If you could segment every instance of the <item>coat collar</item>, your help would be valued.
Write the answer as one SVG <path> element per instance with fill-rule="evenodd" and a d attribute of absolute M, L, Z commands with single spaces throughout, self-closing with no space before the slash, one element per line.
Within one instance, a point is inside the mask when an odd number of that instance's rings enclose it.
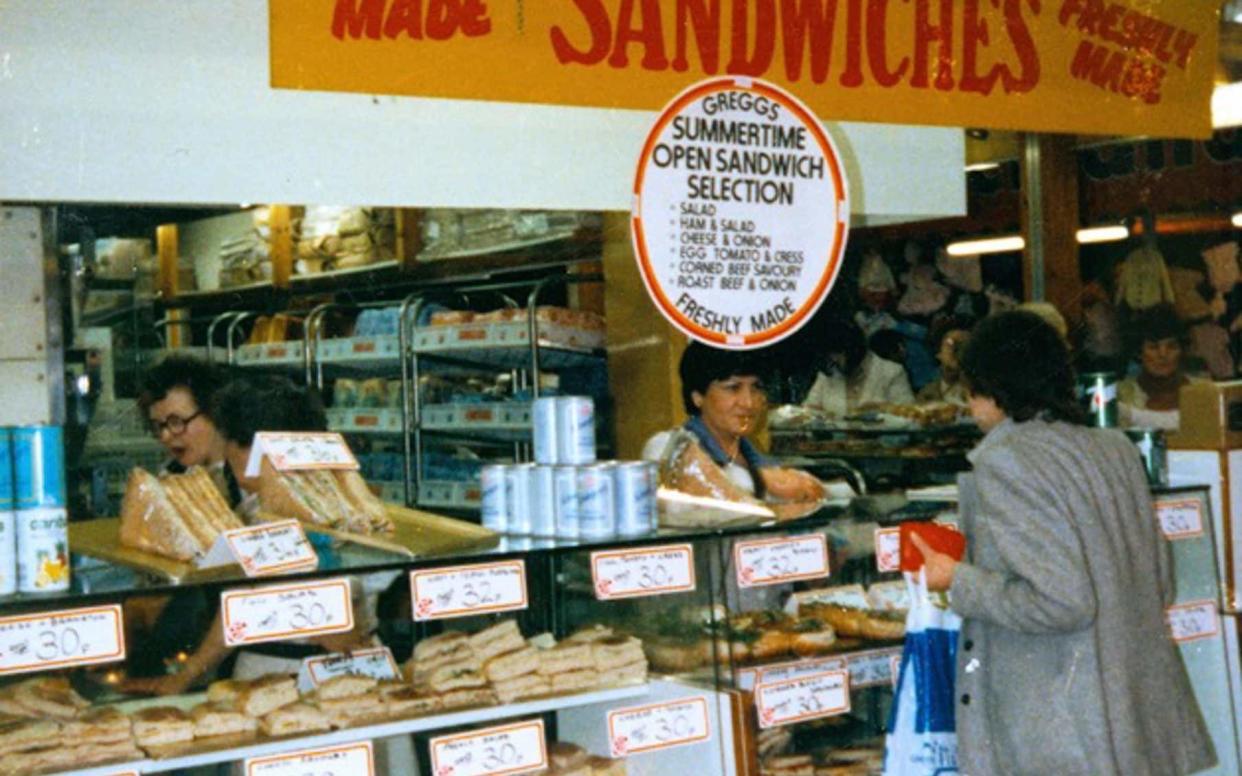
<path fill-rule="evenodd" d="M 980 456 L 989 449 L 1001 443 L 1015 432 L 1018 424 L 1011 418 L 1007 417 L 992 428 L 974 448 L 966 454 L 970 463 L 975 464 Z"/>

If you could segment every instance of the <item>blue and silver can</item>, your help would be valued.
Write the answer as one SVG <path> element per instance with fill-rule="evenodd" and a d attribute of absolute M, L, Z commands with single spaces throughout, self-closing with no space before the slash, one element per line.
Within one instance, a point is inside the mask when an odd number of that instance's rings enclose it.
<path fill-rule="evenodd" d="M 23 509 L 16 512 L 17 542 L 17 578 L 19 591 L 23 593 L 42 593 L 68 590 L 70 583 L 69 552 L 66 509 L 62 506 Z"/>
<path fill-rule="evenodd" d="M 556 538 L 574 540 L 579 539 L 578 467 L 567 465 L 561 465 L 554 468 L 554 489 L 556 501 Z"/>
<path fill-rule="evenodd" d="M 655 500 L 657 465 L 650 462 L 631 461 L 618 463 L 613 467 L 616 534 L 623 536 L 633 536 L 649 533 L 656 528 Z"/>
<path fill-rule="evenodd" d="M 615 508 L 614 485 L 612 466 L 608 464 L 596 464 L 579 467 L 577 476 L 579 513 L 579 537 L 586 540 L 609 539 L 615 535 Z"/>
<path fill-rule="evenodd" d="M 506 532 L 511 535 L 529 535 L 531 531 L 531 506 L 532 474 L 535 464 L 515 464 L 505 468 L 505 499 L 508 511 Z"/>
<path fill-rule="evenodd" d="M 14 473 L 11 429 L 7 427 L 0 427 L 0 595 L 10 595 L 17 592 L 17 559 Z"/>
<path fill-rule="evenodd" d="M 538 537 L 552 537 L 556 535 L 557 522 L 556 513 L 557 502 L 555 491 L 555 466 L 536 465 L 532 470 L 531 479 L 531 535 Z"/>
<path fill-rule="evenodd" d="M 506 499 L 506 466 L 501 464 L 490 464 L 482 467 L 480 472 L 481 520 L 483 527 L 502 534 L 507 530 L 508 510 Z"/>
<path fill-rule="evenodd" d="M 578 396 L 568 396 L 556 398 L 556 436 L 559 463 L 580 465 L 593 463 L 596 459 L 594 413 L 593 401 L 590 397 Z"/>
<path fill-rule="evenodd" d="M 542 397 L 534 400 L 531 415 L 533 434 L 534 459 L 536 463 L 546 465 L 553 465 L 559 462 L 559 456 L 557 430 L 557 397 Z"/>
<path fill-rule="evenodd" d="M 66 503 L 64 471 L 64 454 L 62 429 L 58 426 L 40 425 L 12 428 L 12 454 L 14 467 L 15 506 L 18 510 L 38 507 L 64 507 Z"/>

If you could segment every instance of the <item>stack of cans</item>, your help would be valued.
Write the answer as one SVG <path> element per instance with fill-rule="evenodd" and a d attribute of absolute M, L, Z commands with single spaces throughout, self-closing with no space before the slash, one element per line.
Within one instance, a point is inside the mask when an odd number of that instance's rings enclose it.
<path fill-rule="evenodd" d="M 0 595 L 16 592 L 36 593 L 68 590 L 70 583 L 70 566 L 65 487 L 63 435 L 61 427 L 40 425 L 0 429 L 0 476 Z"/>

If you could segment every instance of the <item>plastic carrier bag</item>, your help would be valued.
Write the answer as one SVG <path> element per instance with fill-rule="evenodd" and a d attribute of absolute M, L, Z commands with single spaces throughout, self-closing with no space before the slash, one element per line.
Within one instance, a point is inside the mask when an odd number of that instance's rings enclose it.
<path fill-rule="evenodd" d="M 935 776 L 958 773 L 954 696 L 956 650 L 961 619 L 948 608 L 946 596 L 927 591 L 924 571 L 904 572 L 911 603 L 906 622 L 906 633 L 898 680 L 887 729 L 884 776 Z"/>

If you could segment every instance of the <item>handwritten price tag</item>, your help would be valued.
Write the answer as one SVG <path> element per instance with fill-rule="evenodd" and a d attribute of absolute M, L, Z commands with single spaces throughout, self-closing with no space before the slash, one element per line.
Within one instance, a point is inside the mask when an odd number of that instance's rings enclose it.
<path fill-rule="evenodd" d="M 120 661 L 126 656 L 122 610 L 120 605 L 108 605 L 0 618 L 0 675 Z"/>
<path fill-rule="evenodd" d="M 902 653 L 902 647 L 895 647 L 886 649 L 854 653 L 847 656 L 846 664 L 850 677 L 850 686 L 856 688 L 889 684 L 894 681 L 893 670 L 894 660 L 899 667 Z"/>
<path fill-rule="evenodd" d="M 877 570 L 882 573 L 900 571 L 900 528 L 880 528 L 875 530 L 874 541 Z"/>
<path fill-rule="evenodd" d="M 769 683 L 816 676 L 825 672 L 845 670 L 846 666 L 845 660 L 841 658 L 823 658 L 797 661 L 763 667 L 757 670 L 756 683 Z"/>
<path fill-rule="evenodd" d="M 314 568 L 318 566 L 318 558 L 298 520 L 286 520 L 225 531 L 223 536 L 233 555 L 237 559 L 246 575 L 251 577 L 283 573 Z"/>
<path fill-rule="evenodd" d="M 1219 619 L 1215 601 L 1203 600 L 1169 607 L 1166 611 L 1166 618 L 1173 640 L 1180 643 L 1213 637 L 1219 633 Z"/>
<path fill-rule="evenodd" d="M 738 585 L 742 587 L 753 587 L 826 577 L 830 574 L 826 537 L 820 533 L 797 537 L 740 542 L 735 545 L 735 563 Z"/>
<path fill-rule="evenodd" d="M 528 605 L 524 560 L 515 560 L 494 563 L 410 572 L 410 579 L 414 621 L 422 621 L 459 617 L 492 612 L 525 609 Z"/>
<path fill-rule="evenodd" d="M 375 776 L 372 742 L 363 741 L 339 746 L 305 750 L 290 753 L 245 759 L 245 776 Z"/>
<path fill-rule="evenodd" d="M 640 550 L 623 550 L 592 552 L 591 557 L 592 575 L 596 599 L 603 600 L 659 595 L 692 591 L 696 588 L 693 548 L 688 544 L 644 548 Z"/>
<path fill-rule="evenodd" d="M 432 773 L 436 776 L 487 776 L 544 770 L 548 764 L 543 720 L 531 720 L 515 724 L 484 729 L 466 734 L 432 738 L 429 744 Z"/>
<path fill-rule="evenodd" d="M 849 681 L 847 671 L 833 670 L 812 676 L 773 682 L 762 682 L 755 687 L 755 700 L 761 728 L 768 728 L 823 717 L 832 716 L 848 712 L 850 708 Z"/>
<path fill-rule="evenodd" d="M 318 686 L 329 679 L 339 676 L 350 675 L 371 677 L 381 681 L 400 678 L 399 669 L 389 647 L 378 647 L 342 653 L 304 658 L 302 669 L 306 679 L 307 690 Z"/>
<path fill-rule="evenodd" d="M 617 758 L 649 751 L 693 744 L 709 740 L 711 732 L 706 699 L 700 697 L 638 707 L 632 707 L 609 711 L 607 721 L 611 756 Z"/>
<path fill-rule="evenodd" d="M 320 469 L 358 470 L 359 465 L 341 434 L 333 432 L 259 432 L 255 436 L 246 470 L 246 477 L 256 477 L 260 474 L 262 458 L 266 456 L 275 468 L 281 471 Z"/>
<path fill-rule="evenodd" d="M 222 623 L 226 646 L 234 646 L 350 631 L 354 626 L 349 578 L 337 578 L 317 582 L 271 586 L 246 590 L 234 590 L 221 593 Z"/>
<path fill-rule="evenodd" d="M 1162 532 L 1167 540 L 1180 540 L 1201 536 L 1204 530 L 1201 502 L 1195 498 L 1175 501 L 1161 501 L 1156 503 L 1155 511 Z"/>

